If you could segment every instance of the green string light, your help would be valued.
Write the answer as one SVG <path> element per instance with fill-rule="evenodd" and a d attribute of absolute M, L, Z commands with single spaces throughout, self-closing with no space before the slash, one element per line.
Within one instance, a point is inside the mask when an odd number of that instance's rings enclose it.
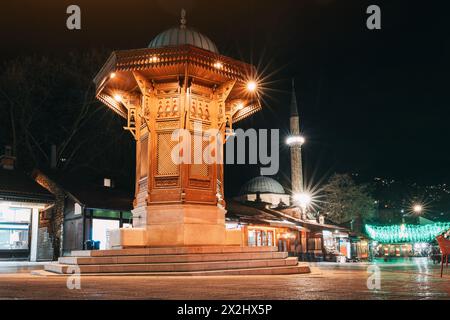
<path fill-rule="evenodd" d="M 410 225 L 406 224 L 398 225 L 384 226 L 364 225 L 367 233 L 371 239 L 383 243 L 393 243 L 408 242 L 412 243 L 419 242 L 431 242 L 437 235 L 450 228 L 450 222 L 440 222 L 436 223 L 423 225 Z"/>

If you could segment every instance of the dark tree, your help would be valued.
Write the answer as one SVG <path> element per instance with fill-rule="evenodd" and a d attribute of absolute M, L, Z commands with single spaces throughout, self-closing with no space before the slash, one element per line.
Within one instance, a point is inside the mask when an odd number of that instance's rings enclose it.
<path fill-rule="evenodd" d="M 369 193 L 366 185 L 357 185 L 353 180 L 349 174 L 334 174 L 324 187 L 324 200 L 323 211 L 329 220 L 339 224 L 351 221 L 359 220 L 360 221 L 368 220 L 374 216 L 375 212 L 374 200 Z"/>
<path fill-rule="evenodd" d="M 91 51 L 83 53 L 73 53 L 63 58 L 51 58 L 34 56 L 17 58 L 4 64 L 0 70 L 0 140 L 3 145 L 10 144 L 18 161 L 18 165 L 24 169 L 30 170 L 36 167 L 50 167 L 65 172 L 81 170 L 92 172 L 112 172 L 126 179 L 130 177 L 134 156 L 132 139 L 122 128 L 125 121 L 95 99 L 95 90 L 92 79 L 108 56 L 109 51 Z"/>

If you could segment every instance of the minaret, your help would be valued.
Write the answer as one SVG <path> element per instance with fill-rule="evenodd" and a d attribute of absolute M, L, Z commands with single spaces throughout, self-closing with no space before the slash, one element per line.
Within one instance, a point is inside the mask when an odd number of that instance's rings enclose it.
<path fill-rule="evenodd" d="M 290 130 L 291 134 L 287 140 L 287 144 L 289 145 L 291 153 L 291 188 L 293 196 L 302 192 L 304 187 L 303 182 L 303 171 L 302 164 L 301 147 L 304 142 L 304 138 L 300 134 L 300 129 L 298 109 L 294 83 L 294 79 L 292 79 L 292 93 L 290 107 Z"/>

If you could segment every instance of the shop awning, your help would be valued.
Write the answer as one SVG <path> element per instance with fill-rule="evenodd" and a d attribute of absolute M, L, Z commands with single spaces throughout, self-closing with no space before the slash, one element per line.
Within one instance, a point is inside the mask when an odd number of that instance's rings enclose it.
<path fill-rule="evenodd" d="M 287 221 L 269 220 L 265 220 L 265 219 L 261 221 L 263 221 L 267 223 L 269 223 L 270 226 L 277 227 L 281 227 L 295 229 L 301 231 L 309 232 L 309 230 L 308 229 L 301 226 L 299 226 L 294 223 Z"/>

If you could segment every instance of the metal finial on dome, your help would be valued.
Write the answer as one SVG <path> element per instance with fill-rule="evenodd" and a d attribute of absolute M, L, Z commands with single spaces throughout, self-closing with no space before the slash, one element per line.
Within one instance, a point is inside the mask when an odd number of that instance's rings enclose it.
<path fill-rule="evenodd" d="M 219 52 L 215 44 L 206 36 L 198 31 L 197 31 L 186 26 L 186 10 L 182 8 L 181 12 L 180 25 L 171 28 L 164 31 L 159 34 L 149 43 L 148 48 L 156 48 L 180 46 L 185 45 L 189 45 L 201 48 L 205 50 L 213 52 L 218 54 Z"/>
<path fill-rule="evenodd" d="M 181 11 L 181 18 L 180 22 L 181 22 L 180 28 L 183 29 L 187 28 L 186 27 L 186 21 L 187 23 L 186 16 L 186 11 L 187 10 L 183 9 Z"/>

